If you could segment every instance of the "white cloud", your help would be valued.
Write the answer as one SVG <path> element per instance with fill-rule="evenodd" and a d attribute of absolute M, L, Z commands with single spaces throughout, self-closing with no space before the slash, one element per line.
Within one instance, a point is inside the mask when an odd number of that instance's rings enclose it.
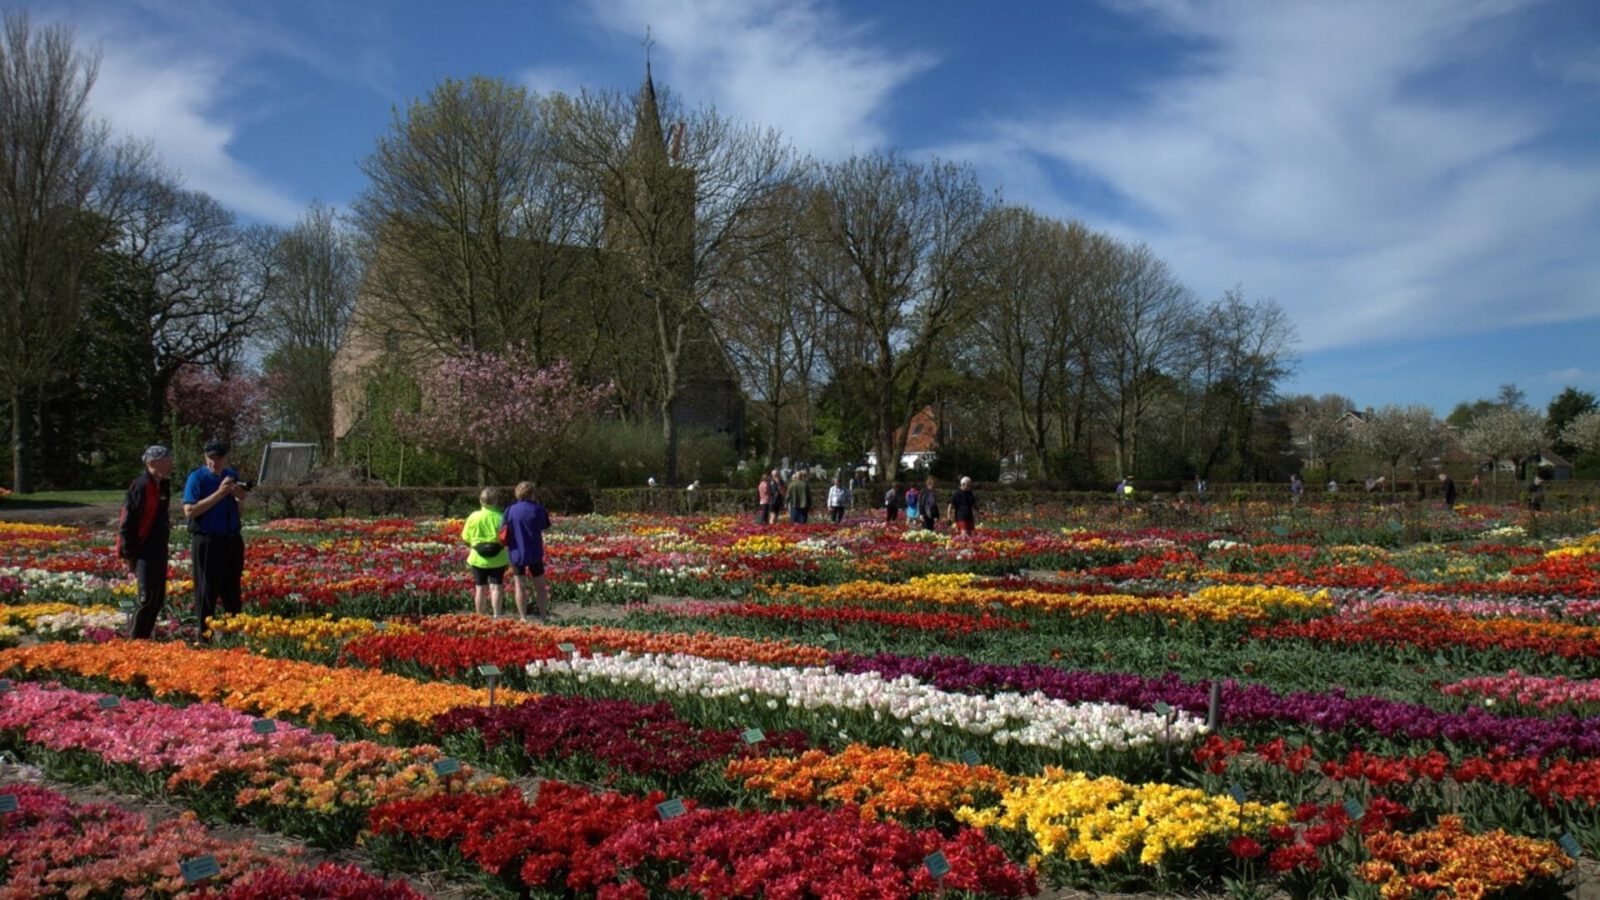
<path fill-rule="evenodd" d="M 115 132 L 140 140 L 149 140 L 163 164 L 181 174 L 187 187 L 210 194 L 225 205 L 253 217 L 277 223 L 292 222 L 302 211 L 304 205 L 237 160 L 230 150 L 237 126 L 216 111 L 220 105 L 219 86 L 228 75 L 225 64 L 200 56 L 175 56 L 171 52 L 124 42 L 104 50 L 99 80 L 90 99 L 95 113 L 108 121 Z"/>
<path fill-rule="evenodd" d="M 1562 384 L 1600 384 L 1600 370 L 1588 370 L 1575 366 L 1546 372 L 1541 376 L 1541 380 L 1548 382 Z"/>
<path fill-rule="evenodd" d="M 593 0 L 595 17 L 604 28 L 643 39 L 647 25 L 656 43 L 653 60 L 659 74 L 676 92 L 695 101 L 708 100 L 732 117 L 775 127 L 804 151 L 831 159 L 882 148 L 889 143 L 885 122 L 893 91 L 934 64 L 932 57 L 918 53 L 897 53 L 873 41 L 870 29 L 850 22 L 810 0 Z"/>
<path fill-rule="evenodd" d="M 1332 4 L 1310 0 L 1257 4 L 1153 0 L 1124 7 L 1194 49 L 1180 72 L 1148 86 L 1140 102 L 1106 114 L 1059 110 L 1045 116 L 979 124 L 989 135 L 975 154 L 986 174 L 1046 164 L 1107 187 L 1129 207 L 1128 221 L 1094 222 L 1113 231 L 1133 226 L 1204 296 L 1241 282 L 1252 297 L 1275 296 L 1296 319 L 1307 350 L 1348 345 L 1397 334 L 1436 335 L 1593 316 L 1600 307 L 1600 233 L 1593 212 L 1600 207 L 1600 165 L 1539 152 L 1541 137 L 1558 125 L 1556 107 L 1535 96 L 1513 104 L 1451 80 L 1500 41 L 1502 18 L 1516 13 L 1521 3 L 1361 0 Z M 1026 199 L 1077 213 L 1070 200 Z"/>
<path fill-rule="evenodd" d="M 585 84 L 584 76 L 577 68 L 557 65 L 541 65 L 527 68 L 520 73 L 517 80 L 529 90 L 542 96 L 557 93 L 576 95 Z"/>
<path fill-rule="evenodd" d="M 164 165 L 182 175 L 188 187 L 206 192 L 245 216 L 281 223 L 292 222 L 303 210 L 303 203 L 238 157 L 234 145 L 240 130 L 270 116 L 276 106 L 289 102 L 278 76 L 261 64 L 281 60 L 334 81 L 361 84 L 386 96 L 395 71 L 384 49 L 387 30 L 379 10 L 348 4 L 315 4 L 287 11 L 270 5 L 249 8 L 174 0 L 135 0 L 119 6 L 64 0 L 50 15 L 75 26 L 80 47 L 102 53 L 100 76 L 90 100 L 93 111 L 121 135 L 150 142 Z"/>

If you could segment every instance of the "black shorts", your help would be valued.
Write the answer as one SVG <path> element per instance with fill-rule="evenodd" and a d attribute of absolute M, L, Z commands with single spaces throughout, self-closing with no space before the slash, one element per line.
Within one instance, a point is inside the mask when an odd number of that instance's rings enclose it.
<path fill-rule="evenodd" d="M 473 573 L 475 585 L 481 586 L 490 584 L 499 585 L 503 584 L 506 566 L 502 566 L 490 568 L 483 568 L 475 566 L 469 566 Z"/>
<path fill-rule="evenodd" d="M 543 561 L 539 562 L 522 565 L 512 565 L 512 571 L 519 576 L 535 577 L 535 578 L 544 576 L 545 572 L 545 567 Z"/>

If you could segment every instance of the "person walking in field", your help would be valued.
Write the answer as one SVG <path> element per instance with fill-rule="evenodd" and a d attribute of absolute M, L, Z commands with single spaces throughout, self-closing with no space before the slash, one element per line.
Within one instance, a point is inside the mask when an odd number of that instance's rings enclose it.
<path fill-rule="evenodd" d="M 898 485 L 891 483 L 887 489 L 883 499 L 883 503 L 885 511 L 885 525 L 891 525 L 896 521 L 899 506 Z"/>
<path fill-rule="evenodd" d="M 769 475 L 763 474 L 759 479 L 757 484 L 758 506 L 756 517 L 757 524 L 765 525 L 770 524 L 770 519 L 772 483 Z"/>
<path fill-rule="evenodd" d="M 952 494 L 949 506 L 950 514 L 956 536 L 970 538 L 975 531 L 975 514 L 977 503 L 975 495 L 971 489 L 972 479 L 964 475 L 960 480 L 958 489 Z"/>
<path fill-rule="evenodd" d="M 787 500 L 791 522 L 797 524 L 803 524 L 808 521 L 809 511 L 811 505 L 809 487 L 805 470 L 801 470 L 796 472 L 788 488 Z"/>
<path fill-rule="evenodd" d="M 767 524 L 776 524 L 782 516 L 786 506 L 786 500 L 784 482 L 780 476 L 779 470 L 775 469 L 769 473 L 769 487 L 768 492 L 769 504 L 767 510 Z"/>
<path fill-rule="evenodd" d="M 827 495 L 827 504 L 829 509 L 830 521 L 835 524 L 842 523 L 848 503 L 848 490 L 841 485 L 839 477 L 835 477 Z"/>
<path fill-rule="evenodd" d="M 939 505 L 936 490 L 936 479 L 930 475 L 926 480 L 923 488 L 919 495 L 918 504 L 923 528 L 930 531 L 936 530 L 936 524 L 939 517 Z"/>

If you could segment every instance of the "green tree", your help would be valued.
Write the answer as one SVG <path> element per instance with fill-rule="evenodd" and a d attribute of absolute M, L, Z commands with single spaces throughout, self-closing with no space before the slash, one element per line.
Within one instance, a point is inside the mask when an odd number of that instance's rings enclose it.
<path fill-rule="evenodd" d="M 1527 408 L 1525 393 L 1513 383 L 1503 383 L 1499 388 L 1494 398 L 1483 398 L 1470 402 L 1459 402 L 1445 420 L 1447 424 L 1459 430 L 1465 431 L 1477 417 L 1498 410 L 1521 410 Z"/>
<path fill-rule="evenodd" d="M 86 273 L 115 228 L 124 166 L 142 155 L 136 148 L 112 149 L 105 124 L 90 119 L 87 100 L 97 77 L 98 58 L 76 51 L 72 28 L 58 25 L 35 30 L 25 12 L 7 11 L 0 36 L 0 300 L 0 393 L 10 404 L 13 489 L 23 493 L 32 490 L 31 453 L 35 415 L 29 402 L 55 376 L 65 353 L 74 347 L 84 305 Z"/>
<path fill-rule="evenodd" d="M 1564 456 L 1570 456 L 1579 448 L 1564 438 L 1563 434 L 1566 427 L 1583 414 L 1600 408 L 1595 394 L 1569 386 L 1551 400 L 1546 413 L 1546 435 L 1555 451 Z"/>
<path fill-rule="evenodd" d="M 363 384 L 361 402 L 353 425 L 341 443 L 342 458 L 360 469 L 364 476 L 394 485 L 456 483 L 461 473 L 450 460 L 420 447 L 395 424 L 405 414 L 414 414 L 421 410 L 421 392 L 416 382 L 396 360 L 386 360 L 369 372 Z"/>
<path fill-rule="evenodd" d="M 444 79 L 425 97 L 394 111 L 390 128 L 360 165 L 370 184 L 354 205 L 354 220 L 365 244 L 367 271 L 365 290 L 373 297 L 361 325 L 380 335 L 394 335 L 402 346 L 437 355 L 458 349 L 492 350 L 521 339 L 542 357 L 548 335 L 547 319 L 555 302 L 583 270 L 583 256 L 567 248 L 596 243 L 599 215 L 562 167 L 554 148 L 553 118 L 561 114 L 561 104 L 537 99 L 521 87 L 502 80 L 476 77 L 466 80 Z"/>

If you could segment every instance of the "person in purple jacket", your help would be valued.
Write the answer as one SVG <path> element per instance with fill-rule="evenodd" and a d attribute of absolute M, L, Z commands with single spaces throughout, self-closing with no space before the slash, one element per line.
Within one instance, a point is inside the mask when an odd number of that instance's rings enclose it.
<path fill-rule="evenodd" d="M 503 524 L 504 542 L 509 551 L 516 604 L 519 616 L 523 621 L 527 621 L 527 605 L 523 578 L 531 578 L 536 592 L 537 616 L 541 621 L 549 621 L 549 591 L 545 575 L 542 533 L 550 527 L 550 519 L 547 511 L 535 498 L 534 482 L 522 481 L 514 489 L 515 501 L 506 511 Z"/>

